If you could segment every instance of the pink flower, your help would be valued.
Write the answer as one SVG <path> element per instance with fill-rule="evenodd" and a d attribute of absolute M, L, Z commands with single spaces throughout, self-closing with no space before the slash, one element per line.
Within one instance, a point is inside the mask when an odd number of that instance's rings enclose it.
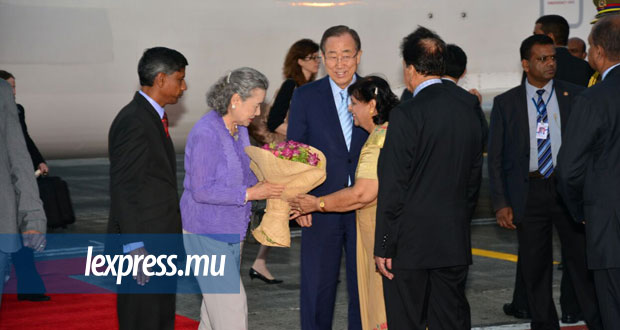
<path fill-rule="evenodd" d="M 283 142 L 277 143 L 273 142 L 268 144 L 263 145 L 261 148 L 269 151 L 279 158 L 299 162 L 310 165 L 315 166 L 320 162 L 319 158 L 317 154 L 310 152 L 310 148 L 308 145 L 291 140 Z"/>
<path fill-rule="evenodd" d="M 289 159 L 292 158 L 293 154 L 293 151 L 291 149 L 287 148 L 286 148 L 282 151 L 282 155 L 287 158 Z"/>

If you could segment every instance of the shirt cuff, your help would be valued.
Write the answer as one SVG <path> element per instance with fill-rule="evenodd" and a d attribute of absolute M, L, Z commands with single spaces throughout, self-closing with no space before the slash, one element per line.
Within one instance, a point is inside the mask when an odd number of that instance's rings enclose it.
<path fill-rule="evenodd" d="M 132 242 L 134 243 L 130 243 L 123 245 L 123 253 L 125 253 L 125 254 L 137 249 L 140 248 L 144 247 L 144 243 L 142 242 Z"/>

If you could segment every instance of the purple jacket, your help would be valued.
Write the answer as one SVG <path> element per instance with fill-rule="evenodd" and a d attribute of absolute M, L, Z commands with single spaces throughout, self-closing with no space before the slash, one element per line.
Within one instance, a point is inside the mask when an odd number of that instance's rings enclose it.
<path fill-rule="evenodd" d="M 185 169 L 184 190 L 180 203 L 183 229 L 192 233 L 201 234 L 238 234 L 239 238 L 231 239 L 220 239 L 232 243 L 236 243 L 244 239 L 251 212 L 251 203 L 244 203 L 246 189 L 256 184 L 257 180 L 249 166 L 250 160 L 243 149 L 250 144 L 247 128 L 239 126 L 239 137 L 236 142 L 225 126 L 223 119 L 214 111 L 210 111 L 197 122 L 189 134 L 185 150 Z"/>

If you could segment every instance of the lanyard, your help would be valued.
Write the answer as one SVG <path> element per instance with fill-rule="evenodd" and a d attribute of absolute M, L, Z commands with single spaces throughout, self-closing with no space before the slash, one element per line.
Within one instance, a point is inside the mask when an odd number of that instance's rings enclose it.
<path fill-rule="evenodd" d="M 540 108 L 538 107 L 537 103 L 533 97 L 531 99 L 537 111 L 538 115 L 541 115 L 541 113 L 543 109 L 546 110 L 547 106 L 550 101 L 550 100 L 554 93 L 555 89 L 555 82 L 554 82 L 551 89 L 551 92 L 546 102 L 544 102 Z"/>

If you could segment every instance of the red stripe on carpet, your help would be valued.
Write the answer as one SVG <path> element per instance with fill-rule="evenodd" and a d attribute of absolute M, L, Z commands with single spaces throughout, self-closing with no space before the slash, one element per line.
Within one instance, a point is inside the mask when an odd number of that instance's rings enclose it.
<path fill-rule="evenodd" d="M 2 305 L 0 311 L 0 330 L 29 329 L 49 330 L 56 329 L 79 330 L 97 330 L 118 329 L 118 321 L 116 311 L 116 294 L 51 294 L 51 301 L 42 302 L 18 301 L 16 294 L 4 294 L 2 298 Z M 197 329 L 199 322 L 176 314 L 175 329 Z"/>

